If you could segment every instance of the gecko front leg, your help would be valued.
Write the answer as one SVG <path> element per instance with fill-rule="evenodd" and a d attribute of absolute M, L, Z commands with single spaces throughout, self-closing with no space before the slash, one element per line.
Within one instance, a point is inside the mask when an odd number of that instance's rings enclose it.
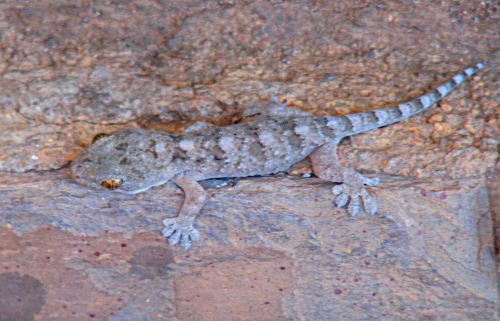
<path fill-rule="evenodd" d="M 173 179 L 173 182 L 179 186 L 184 191 L 185 199 L 177 217 L 173 218 L 167 218 L 163 221 L 164 227 L 162 231 L 163 236 L 167 238 L 171 245 L 179 244 L 184 249 L 188 249 L 191 245 L 193 241 L 199 240 L 199 232 L 192 226 L 197 215 L 203 206 L 207 198 L 207 194 L 201 185 L 193 178 L 189 176 L 182 175 Z"/>
<path fill-rule="evenodd" d="M 378 178 L 371 179 L 363 176 L 354 170 L 349 168 L 344 168 L 340 166 L 337 151 L 337 143 L 327 143 L 320 147 L 310 155 L 314 173 L 321 178 L 333 182 L 339 182 L 343 184 L 333 186 L 332 191 L 336 196 L 335 202 L 338 207 L 342 207 L 349 203 L 347 209 L 352 216 L 357 216 L 360 212 L 362 203 L 364 210 L 369 214 L 374 215 L 377 210 L 377 206 L 375 200 L 366 190 L 365 185 L 372 186 L 378 185 Z"/>

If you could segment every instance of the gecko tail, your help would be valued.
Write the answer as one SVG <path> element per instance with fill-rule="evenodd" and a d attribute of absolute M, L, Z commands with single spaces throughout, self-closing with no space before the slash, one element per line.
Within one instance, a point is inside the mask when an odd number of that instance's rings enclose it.
<path fill-rule="evenodd" d="M 485 63 L 481 62 L 473 66 L 465 69 L 446 82 L 439 86 L 434 90 L 413 100 L 383 109 L 332 117 L 327 117 L 327 123 L 329 127 L 341 132 L 342 136 L 348 136 L 364 132 L 381 127 L 404 120 L 410 117 L 426 110 L 446 96 L 465 80 L 469 78 L 481 69 L 485 67 Z"/>

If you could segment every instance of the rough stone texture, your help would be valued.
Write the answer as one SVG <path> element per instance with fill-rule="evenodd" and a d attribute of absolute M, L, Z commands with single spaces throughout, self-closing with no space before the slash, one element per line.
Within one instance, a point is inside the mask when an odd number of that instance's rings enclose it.
<path fill-rule="evenodd" d="M 379 319 L 494 320 L 497 295 L 494 253 L 485 181 L 480 179 L 451 180 L 438 182 L 386 177 L 375 193 L 381 204 L 381 216 L 352 219 L 344 210 L 332 208 L 333 197 L 327 184 L 315 178 L 272 177 L 241 180 L 232 186 L 208 189 L 212 196 L 197 224 L 202 234 L 202 241 L 187 253 L 170 248 L 157 233 L 164 215 L 173 216 L 182 196 L 174 186 L 166 186 L 135 196 L 87 191 L 68 179 L 63 170 L 55 173 L 5 174 L 0 182 L 2 217 L 0 261 L 3 269 L 1 275 L 10 285 L 13 272 L 38 284 L 36 301 L 26 307 L 38 307 L 37 320 L 75 320 L 87 316 L 105 320 L 259 320 L 330 320 L 334 315 L 340 319 Z M 24 320 L 25 310 L 12 310 L 8 309 L 14 320 Z M 19 292 L 31 291 L 32 284 L 4 294 L 4 300 Z"/>
<path fill-rule="evenodd" d="M 495 231 L 500 237 L 500 195 L 498 153 L 499 124 L 498 73 L 498 8 L 495 1 L 208 1 L 102 1 L 98 2 L 50 1 L 23 2 L 1 1 L 0 7 L 0 320 L 202 320 L 495 320 L 498 307 L 491 213 L 496 219 Z M 381 206 L 381 216 L 353 219 L 331 206 L 332 196 L 329 186 L 314 178 L 275 177 L 242 179 L 216 189 L 220 181 L 207 183 L 213 197 L 197 221 L 203 240 L 187 253 L 169 247 L 159 235 L 162 217 L 174 216 L 182 201 L 182 193 L 171 184 L 135 196 L 99 194 L 70 182 L 65 166 L 98 134 L 132 126 L 175 131 L 198 119 L 224 124 L 237 120 L 246 106 L 267 101 L 273 94 L 287 100 L 289 105 L 319 114 L 340 114 L 377 108 L 416 97 L 466 66 L 484 60 L 489 66 L 426 115 L 345 141 L 341 147 L 342 160 L 361 170 L 385 174 L 382 187 L 373 189 Z"/>

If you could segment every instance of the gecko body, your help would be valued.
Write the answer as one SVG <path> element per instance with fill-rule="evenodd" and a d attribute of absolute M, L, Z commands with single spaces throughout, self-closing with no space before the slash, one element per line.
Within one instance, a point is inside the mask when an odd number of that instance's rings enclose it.
<path fill-rule="evenodd" d="M 193 226 L 194 220 L 206 201 L 206 192 L 197 182 L 204 179 L 227 177 L 243 177 L 270 174 L 286 170 L 292 165 L 307 157 L 311 159 L 314 173 L 320 178 L 342 184 L 333 186 L 332 191 L 336 196 L 336 205 L 340 207 L 346 206 L 349 213 L 354 216 L 359 214 L 362 209 L 369 214 L 375 214 L 377 210 L 376 203 L 364 186 L 377 186 L 379 180 L 366 178 L 352 169 L 340 166 L 336 147 L 343 138 L 401 121 L 426 110 L 451 92 L 455 87 L 485 66 L 480 63 L 464 70 L 431 92 L 408 102 L 382 109 L 339 116 L 317 116 L 276 103 L 260 109 L 247 111 L 245 116 L 254 116 L 247 122 L 221 127 L 206 125 L 175 135 L 135 128 L 123 130 L 98 140 L 86 149 L 71 165 L 71 175 L 80 184 L 94 188 L 129 193 L 138 193 L 170 181 L 176 183 L 185 192 L 185 199 L 177 217 L 165 219 L 162 233 L 172 245 L 178 243 L 184 248 L 189 248 L 193 241 L 199 240 L 199 233 Z"/>

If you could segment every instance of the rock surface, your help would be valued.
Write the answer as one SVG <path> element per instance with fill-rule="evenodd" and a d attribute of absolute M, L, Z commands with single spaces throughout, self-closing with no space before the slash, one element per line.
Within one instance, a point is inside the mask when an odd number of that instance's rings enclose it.
<path fill-rule="evenodd" d="M 0 2 L 0 320 L 177 320 L 181 321 L 300 320 L 495 320 L 498 309 L 493 230 L 500 236 L 499 134 L 498 29 L 495 18 L 498 8 L 494 1 L 420 1 L 400 3 L 387 1 L 107 1 L 99 3 L 45 0 L 28 3 L 10 0 Z M 381 208 L 379 216 L 350 219 L 344 210 L 333 208 L 330 187 L 316 178 L 282 176 L 206 182 L 212 197 L 196 223 L 203 237 L 188 253 L 168 246 L 159 234 L 163 217 L 174 216 L 182 201 L 182 193 L 172 184 L 133 196 L 97 193 L 70 181 L 66 166 L 96 134 L 133 126 L 176 132 L 197 119 L 225 124 L 238 120 L 245 108 L 278 96 L 292 106 L 318 114 L 341 114 L 372 109 L 413 98 L 477 61 L 486 61 L 489 66 L 425 115 L 344 141 L 341 147 L 343 161 L 360 170 L 383 174 L 382 187 L 373 189 Z"/>
<path fill-rule="evenodd" d="M 67 320 L 94 316 L 99 319 L 122 320 L 329 320 L 334 316 L 340 320 L 394 319 L 407 320 L 415 317 L 442 320 L 494 320 L 497 298 L 495 266 L 487 192 L 484 180 L 468 179 L 436 182 L 386 177 L 375 193 L 380 203 L 380 216 L 352 218 L 342 209 L 332 208 L 333 197 L 327 184 L 315 178 L 274 177 L 241 179 L 234 186 L 207 189 L 212 196 L 197 224 L 203 239 L 188 252 L 169 247 L 157 232 L 163 216 L 174 216 L 182 197 L 175 186 L 164 186 L 136 196 L 97 192 L 84 189 L 68 179 L 63 170 L 55 173 L 5 174 L 0 181 L 2 215 L 0 219 L 2 246 L 0 257 L 3 267 L 0 279 L 8 291 L 0 291 L 0 308 L 10 313 L 10 321 L 35 312 L 39 320 Z"/>

